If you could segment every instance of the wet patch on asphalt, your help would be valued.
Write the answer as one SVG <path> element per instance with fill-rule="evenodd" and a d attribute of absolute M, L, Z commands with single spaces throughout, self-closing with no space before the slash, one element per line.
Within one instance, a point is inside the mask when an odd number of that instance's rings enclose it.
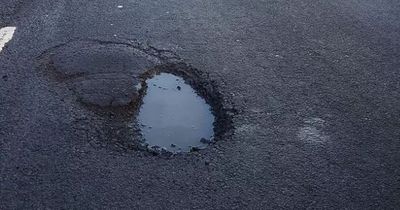
<path fill-rule="evenodd" d="M 38 59 L 38 72 L 51 85 L 61 86 L 72 94 L 71 104 L 82 113 L 93 113 L 83 120 L 77 120 L 74 126 L 83 131 L 91 143 L 98 146 L 115 148 L 125 151 L 145 150 L 155 154 L 172 154 L 178 152 L 196 151 L 231 134 L 232 126 L 232 117 L 234 110 L 225 108 L 221 95 L 216 89 L 216 83 L 210 80 L 207 74 L 194 68 L 180 60 L 174 53 L 164 50 L 159 50 L 149 46 L 130 41 L 126 43 L 94 40 L 79 40 L 59 45 L 44 52 Z M 184 131 L 183 127 L 170 131 L 171 139 L 160 139 L 163 135 L 159 132 L 150 134 L 141 124 L 154 124 L 149 126 L 155 128 L 161 124 L 149 118 L 153 108 L 148 109 L 148 100 L 154 92 L 152 80 L 160 75 L 172 78 L 178 84 L 174 89 L 175 93 L 189 91 L 186 97 L 189 101 L 181 101 L 180 106 L 185 107 L 183 103 L 193 107 L 196 103 L 201 111 L 192 110 L 185 110 L 188 114 L 193 111 L 191 122 L 194 127 L 200 128 L 201 132 Z M 168 95 L 158 94 L 164 98 L 164 107 L 177 108 L 168 103 L 176 102 L 173 93 L 166 90 Z M 174 113 L 164 112 L 173 120 L 180 120 Z M 188 133 L 188 137 L 183 137 L 184 132 Z M 191 140 L 197 143 L 187 143 Z M 178 136 L 173 136 L 174 131 Z M 174 141 L 164 143 L 173 139 Z"/>
<path fill-rule="evenodd" d="M 299 128 L 298 134 L 297 134 L 299 139 L 304 142 L 315 144 L 321 144 L 325 143 L 329 141 L 329 136 L 328 136 L 322 131 L 325 127 L 326 121 L 321 118 L 316 117 L 312 118 L 309 118 L 304 120 L 304 124 L 303 126 Z"/>

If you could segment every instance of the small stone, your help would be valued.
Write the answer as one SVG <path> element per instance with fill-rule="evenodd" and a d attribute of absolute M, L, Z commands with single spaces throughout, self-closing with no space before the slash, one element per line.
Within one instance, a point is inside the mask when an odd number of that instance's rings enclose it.
<path fill-rule="evenodd" d="M 211 142 L 211 140 L 205 138 L 201 138 L 200 141 L 202 143 L 206 144 L 210 144 Z"/>
<path fill-rule="evenodd" d="M 178 88 L 176 89 L 181 90 L 181 87 L 179 86 L 176 87 Z"/>
<path fill-rule="evenodd" d="M 174 144 L 169 145 L 173 148 L 175 148 L 177 146 Z"/>
<path fill-rule="evenodd" d="M 201 150 L 197 147 L 191 147 L 190 152 L 195 152 Z"/>
<path fill-rule="evenodd" d="M 6 81 L 8 80 L 8 77 L 9 76 L 6 75 L 2 76 L 2 78 L 5 82 Z"/>

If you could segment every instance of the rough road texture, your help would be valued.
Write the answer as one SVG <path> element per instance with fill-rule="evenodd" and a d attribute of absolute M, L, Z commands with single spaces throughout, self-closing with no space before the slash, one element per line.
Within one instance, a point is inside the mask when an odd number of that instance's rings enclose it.
<path fill-rule="evenodd" d="M 210 208 L 218 209 L 245 208 L 306 208 L 393 209 L 400 207 L 400 51 L 400 4 L 398 0 L 256 0 L 252 1 L 228 0 L 193 0 L 117 1 L 39 0 L 26 3 L 0 0 L 0 27 L 11 25 L 18 27 L 14 38 L 0 54 L 0 209 L 59 208 Z M 117 142 L 126 135 L 119 136 L 118 128 L 110 127 L 112 116 L 107 120 L 75 104 L 75 97 L 64 84 L 54 84 L 43 78 L 35 67 L 41 54 L 56 46 L 74 40 L 87 40 L 91 39 L 126 42 L 134 40 L 159 50 L 171 51 L 196 68 L 208 73 L 220 90 L 226 105 L 232 104 L 238 112 L 234 117 L 234 134 L 199 152 L 170 158 L 157 156 L 138 150 L 120 152 L 98 142 Z"/>
<path fill-rule="evenodd" d="M 38 71 L 42 71 L 43 75 L 57 81 L 67 83 L 69 87 L 77 96 L 79 100 L 85 104 L 103 107 L 111 106 L 112 107 L 121 107 L 138 101 L 138 88 L 136 88 L 140 83 L 139 78 L 146 70 L 155 66 L 159 63 L 158 59 L 136 49 L 130 45 L 125 45 L 111 42 L 105 43 L 97 41 L 74 41 L 56 47 L 43 53 L 40 59 L 41 63 L 38 67 Z"/>

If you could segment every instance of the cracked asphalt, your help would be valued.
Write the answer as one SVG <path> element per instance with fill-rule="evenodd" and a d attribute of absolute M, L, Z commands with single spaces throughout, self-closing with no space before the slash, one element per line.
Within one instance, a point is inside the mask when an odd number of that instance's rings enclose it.
<path fill-rule="evenodd" d="M 34 1 L 0 0 L 0 28 L 13 25 L 17 28 L 13 38 L 0 53 L 0 209 L 282 209 L 400 209 L 400 2 L 396 0 L 256 0 L 247 2 L 236 0 L 162 0 L 146 1 L 135 0 L 116 1 L 40 0 Z M 136 45 L 155 56 L 161 63 L 182 62 L 203 73 L 217 91 L 221 107 L 232 119 L 224 134 L 213 144 L 203 150 L 175 156 L 159 155 L 133 147 L 117 146 L 135 135 L 133 126 L 108 111 L 101 115 L 77 102 L 78 97 L 68 83 L 58 82 L 44 75 L 41 64 L 43 55 L 60 46 L 72 43 L 86 43 L 92 40 L 107 43 Z M 117 65 L 121 61 L 109 58 L 124 50 L 107 49 L 95 57 Z M 115 71 L 119 76 L 104 77 L 112 87 L 116 78 L 129 81 L 121 72 L 130 68 L 121 64 Z M 74 47 L 75 55 L 92 56 L 90 48 L 84 44 Z M 80 71 L 77 64 L 88 65 L 85 59 L 76 58 L 77 63 L 66 71 Z M 89 89 L 101 85 L 89 82 Z M 143 66 L 137 72 L 144 72 L 148 66 Z M 82 72 L 97 71 L 84 68 Z"/>

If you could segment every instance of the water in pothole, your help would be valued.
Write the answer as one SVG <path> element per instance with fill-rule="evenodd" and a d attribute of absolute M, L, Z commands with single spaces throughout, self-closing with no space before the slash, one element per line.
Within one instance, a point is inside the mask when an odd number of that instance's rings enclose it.
<path fill-rule="evenodd" d="M 199 96 L 196 92 L 190 85 L 186 84 L 183 78 L 167 73 L 161 73 L 151 78 L 146 81 L 147 87 L 146 95 L 144 96 L 142 105 L 137 119 L 141 128 L 141 132 L 146 144 L 150 148 L 162 148 L 173 153 L 182 152 L 187 152 L 194 148 L 201 149 L 206 147 L 213 137 L 213 124 L 215 119 L 210 107 L 203 98 Z"/>

